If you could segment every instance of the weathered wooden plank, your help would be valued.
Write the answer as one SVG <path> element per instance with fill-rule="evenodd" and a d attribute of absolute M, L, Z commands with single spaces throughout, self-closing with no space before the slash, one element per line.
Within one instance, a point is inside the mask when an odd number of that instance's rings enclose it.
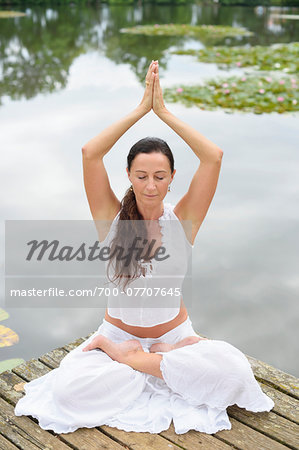
<path fill-rule="evenodd" d="M 14 404 L 24 395 L 24 391 L 18 391 L 14 389 L 14 386 L 23 382 L 24 382 L 24 380 L 10 370 L 9 370 L 0 374 L 0 396 L 10 403 Z"/>
<path fill-rule="evenodd" d="M 279 414 L 286 418 L 299 424 L 299 401 L 296 399 L 282 392 L 277 390 L 274 388 L 259 381 L 259 383 L 264 393 L 265 393 L 274 401 L 275 405 L 271 411 Z"/>
<path fill-rule="evenodd" d="M 172 449 L 177 450 L 180 448 L 186 448 L 184 447 L 178 447 L 175 443 L 171 443 L 166 439 L 165 439 L 158 434 L 145 433 L 141 432 L 128 432 L 111 427 L 105 426 L 98 427 L 105 432 L 109 436 L 126 445 L 133 450 L 170 450 Z"/>
<path fill-rule="evenodd" d="M 282 444 L 242 423 L 232 418 L 230 418 L 232 425 L 231 430 L 221 430 L 214 435 L 222 439 L 226 442 L 232 444 L 236 447 L 243 450 L 261 449 L 266 450 L 285 450 L 290 448 Z"/>
<path fill-rule="evenodd" d="M 15 444 L 18 448 L 22 449 L 31 450 L 36 450 L 42 448 L 36 445 L 31 441 L 31 437 L 27 433 L 22 430 L 16 425 L 6 422 L 4 418 L 0 414 L 0 433 L 6 437 L 10 441 Z"/>
<path fill-rule="evenodd" d="M 51 369 L 46 366 L 41 362 L 34 358 L 12 369 L 12 373 L 13 372 L 28 381 L 32 380 L 33 379 L 32 374 L 35 374 L 34 379 L 38 377 L 36 376 L 41 376 L 49 372 Z M 38 373 L 39 373 L 39 375 L 35 375 Z"/>
<path fill-rule="evenodd" d="M 115 450 L 124 450 L 124 447 L 111 439 L 103 433 L 99 431 L 95 428 L 81 428 L 71 433 L 63 434 L 59 435 L 62 440 L 69 444 L 71 444 L 73 449 L 78 450 L 96 450 L 100 449 Z"/>
<path fill-rule="evenodd" d="M 230 418 L 232 425 L 231 430 L 223 430 L 211 435 L 200 433 L 194 430 L 190 430 L 189 432 L 182 435 L 177 435 L 172 424 L 169 429 L 160 433 L 163 436 L 175 443 L 189 450 L 192 450 L 196 448 L 210 449 L 221 449 L 236 448 L 244 450 L 260 449 L 277 450 L 285 450 L 289 447 L 287 447 L 258 432 L 236 420 Z"/>
<path fill-rule="evenodd" d="M 0 449 L 3 450 L 16 450 L 19 448 L 6 439 L 0 434 Z"/>
<path fill-rule="evenodd" d="M 0 418 L 1 416 L 0 428 L 1 434 L 20 448 L 25 449 L 38 449 L 68 450 L 71 448 L 50 433 L 42 429 L 32 420 L 25 416 L 15 416 L 14 411 L 14 407 L 1 398 L 0 399 Z"/>
<path fill-rule="evenodd" d="M 57 368 L 59 365 L 61 361 L 68 353 L 64 348 L 57 348 L 45 354 L 38 358 L 38 360 L 42 362 L 46 365 L 52 368 Z"/>
<path fill-rule="evenodd" d="M 299 426 L 295 423 L 280 416 L 272 412 L 262 412 L 254 413 L 243 408 L 239 408 L 235 405 L 228 407 L 228 414 L 232 417 L 242 422 L 247 425 L 279 442 L 288 446 L 291 448 L 295 448 L 299 447 Z"/>
<path fill-rule="evenodd" d="M 256 359 L 247 355 L 246 356 L 250 363 L 253 370 L 254 374 L 258 380 L 270 385 L 274 387 L 280 391 L 299 399 L 299 379 L 294 376 L 284 372 L 262 361 Z"/>
<path fill-rule="evenodd" d="M 63 346 L 64 349 L 68 351 L 70 351 L 74 349 L 86 340 L 86 338 L 81 337 L 72 342 Z"/>
<path fill-rule="evenodd" d="M 173 421 L 168 430 L 163 431 L 159 434 L 171 442 L 187 450 L 201 449 L 206 450 L 211 450 L 209 449 L 218 450 L 227 450 L 232 449 L 232 446 L 213 436 L 217 435 L 211 435 L 203 433 L 198 432 L 194 430 L 190 430 L 189 432 L 182 434 L 176 434 L 174 428 Z"/>

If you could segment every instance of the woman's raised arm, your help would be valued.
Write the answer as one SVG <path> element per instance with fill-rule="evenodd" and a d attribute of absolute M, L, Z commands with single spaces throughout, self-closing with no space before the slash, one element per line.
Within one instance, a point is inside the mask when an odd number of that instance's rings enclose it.
<path fill-rule="evenodd" d="M 177 204 L 174 211 L 180 220 L 188 220 L 192 221 L 192 242 L 193 242 L 199 228 L 205 217 L 216 190 L 220 171 L 223 152 L 219 147 L 192 127 L 175 116 L 166 108 L 164 104 L 162 90 L 160 86 L 158 68 L 154 75 L 155 79 L 153 89 L 153 109 L 157 116 L 175 131 L 189 146 L 200 160 L 200 164 L 193 177 L 187 192 Z"/>
<path fill-rule="evenodd" d="M 84 145 L 82 149 L 84 182 L 86 192 L 91 212 L 94 220 L 112 220 L 120 209 L 120 202 L 115 195 L 110 185 L 108 175 L 103 163 L 103 157 L 129 128 L 152 109 L 153 73 L 156 69 L 156 62 L 153 60 L 149 67 L 146 77 L 146 85 L 143 98 L 138 106 L 134 110 L 118 121 L 105 129 L 99 134 Z"/>

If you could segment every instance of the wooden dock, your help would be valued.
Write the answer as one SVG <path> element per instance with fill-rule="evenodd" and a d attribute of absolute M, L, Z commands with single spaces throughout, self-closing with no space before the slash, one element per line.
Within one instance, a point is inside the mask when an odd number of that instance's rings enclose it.
<path fill-rule="evenodd" d="M 59 434 L 41 429 L 38 425 L 37 420 L 29 416 L 22 416 L 18 417 L 14 415 L 14 407 L 19 398 L 24 395 L 23 387 L 25 383 L 43 375 L 59 366 L 60 362 L 67 353 L 88 338 L 91 334 L 47 353 L 37 359 L 33 359 L 14 368 L 0 374 L 0 449 L 7 450 L 20 449 L 29 450 L 44 449 L 62 450 L 129 449 L 139 450 L 219 449 L 277 450 L 284 449 L 299 449 L 299 379 L 247 355 L 255 376 L 264 392 L 275 401 L 275 406 L 270 412 L 252 413 L 235 405 L 228 407 L 227 411 L 232 424 L 232 429 L 220 431 L 212 435 L 198 432 L 193 430 L 181 435 L 174 434 L 173 422 L 169 429 L 158 434 L 127 432 L 106 426 L 101 426 L 94 428 L 81 428 L 72 433 Z"/>

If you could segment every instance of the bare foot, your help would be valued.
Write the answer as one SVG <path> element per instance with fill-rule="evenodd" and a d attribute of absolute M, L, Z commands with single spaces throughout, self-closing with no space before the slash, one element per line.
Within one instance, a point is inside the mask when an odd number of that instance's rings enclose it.
<path fill-rule="evenodd" d="M 150 348 L 149 352 L 167 352 L 187 345 L 191 345 L 200 341 L 201 340 L 206 339 L 208 338 L 203 338 L 195 336 L 188 336 L 177 343 L 175 344 L 159 343 L 153 344 Z"/>
<path fill-rule="evenodd" d="M 82 351 L 88 351 L 94 349 L 99 348 L 104 351 L 107 355 L 111 357 L 111 359 L 115 360 L 119 362 L 125 362 L 128 357 L 129 356 L 138 351 L 144 351 L 139 341 L 134 339 L 132 340 L 127 340 L 119 344 L 115 343 L 106 337 L 102 335 L 97 335 L 87 346 L 82 349 Z"/>

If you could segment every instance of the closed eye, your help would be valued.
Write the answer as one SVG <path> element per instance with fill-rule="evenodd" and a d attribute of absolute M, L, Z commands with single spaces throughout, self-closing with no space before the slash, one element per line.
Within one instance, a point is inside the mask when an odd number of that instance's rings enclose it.
<path fill-rule="evenodd" d="M 161 177 L 155 177 L 159 180 L 163 180 L 165 178 Z M 147 177 L 143 176 L 145 177 L 138 177 L 138 179 L 144 179 Z"/>

